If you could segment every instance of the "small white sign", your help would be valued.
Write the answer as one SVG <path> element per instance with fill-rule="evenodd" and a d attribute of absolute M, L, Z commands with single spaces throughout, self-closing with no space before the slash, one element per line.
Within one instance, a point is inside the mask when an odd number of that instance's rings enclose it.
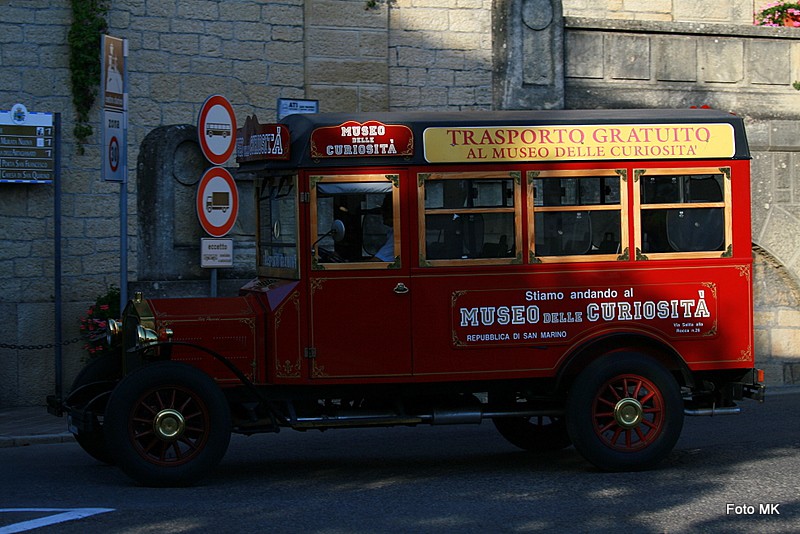
<path fill-rule="evenodd" d="M 233 239 L 219 239 L 201 238 L 201 268 L 222 268 L 233 267 Z"/>
<path fill-rule="evenodd" d="M 287 115 L 301 113 L 307 114 L 312 113 L 318 113 L 319 109 L 319 105 L 318 100 L 293 99 L 279 98 L 278 100 L 277 113 L 277 119 L 281 120 Z"/>

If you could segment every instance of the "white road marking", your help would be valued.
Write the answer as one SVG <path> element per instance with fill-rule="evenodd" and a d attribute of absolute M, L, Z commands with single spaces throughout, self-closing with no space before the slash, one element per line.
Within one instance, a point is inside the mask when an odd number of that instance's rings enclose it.
<path fill-rule="evenodd" d="M 0 509 L 0 513 L 17 512 L 31 512 L 36 513 L 59 512 L 59 513 L 31 520 L 0 527 L 0 534 L 9 534 L 23 532 L 43 527 L 74 520 L 80 519 L 95 515 L 113 511 L 116 509 L 104 508 L 83 508 L 67 509 L 45 508 L 7 508 L 5 509 Z"/>

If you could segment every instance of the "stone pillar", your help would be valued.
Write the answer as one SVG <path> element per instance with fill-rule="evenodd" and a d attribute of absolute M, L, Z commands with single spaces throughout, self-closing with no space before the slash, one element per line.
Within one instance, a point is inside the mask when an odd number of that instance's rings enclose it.
<path fill-rule="evenodd" d="M 150 132 L 141 144 L 137 165 L 138 262 L 137 267 L 138 281 L 129 283 L 129 295 L 138 290 L 152 297 L 206 296 L 210 293 L 209 273 L 200 267 L 200 239 L 205 236 L 198 221 L 195 204 L 197 185 L 203 174 L 210 165 L 203 156 L 199 146 L 196 127 L 191 125 L 161 126 Z M 240 202 L 239 219 L 228 237 L 234 238 L 234 268 L 219 270 L 218 296 L 235 295 L 246 280 L 255 275 L 254 211 L 252 182 L 237 180 Z"/>
<path fill-rule="evenodd" d="M 560 0 L 495 0 L 493 5 L 494 59 L 493 86 L 494 104 L 497 109 L 562 109 L 564 105 L 564 61 L 562 4 Z"/>

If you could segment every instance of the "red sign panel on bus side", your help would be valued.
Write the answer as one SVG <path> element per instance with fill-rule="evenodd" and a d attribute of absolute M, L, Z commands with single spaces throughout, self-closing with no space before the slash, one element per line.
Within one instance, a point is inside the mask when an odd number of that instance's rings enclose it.
<path fill-rule="evenodd" d="M 361 123 L 354 121 L 348 121 L 337 126 L 321 127 L 314 130 L 311 135 L 311 156 L 316 159 L 344 157 L 365 157 L 410 156 L 414 153 L 413 133 L 406 125 L 387 125 L 377 121 L 368 121 Z"/>
<path fill-rule="evenodd" d="M 245 125 L 237 130 L 236 145 L 236 163 L 241 163 L 266 160 L 288 160 L 290 156 L 290 136 L 288 128 L 281 124 L 258 124 L 258 118 L 254 115 L 246 118 Z"/>

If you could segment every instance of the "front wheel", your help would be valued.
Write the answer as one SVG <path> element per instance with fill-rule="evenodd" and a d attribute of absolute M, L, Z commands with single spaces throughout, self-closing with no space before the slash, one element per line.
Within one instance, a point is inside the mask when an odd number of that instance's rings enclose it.
<path fill-rule="evenodd" d="M 225 396 L 217 385 L 208 375 L 188 365 L 175 362 L 159 362 L 145 366 L 124 378 L 113 392 L 106 408 L 105 436 L 107 445 L 114 454 L 117 465 L 128 475 L 143 486 L 185 486 L 194 483 L 219 463 L 227 450 L 231 433 L 231 415 Z"/>
<path fill-rule="evenodd" d="M 602 357 L 591 364 L 576 378 L 567 401 L 567 430 L 577 450 L 589 461 L 600 469 L 612 471 L 633 471 L 651 468 L 669 454 L 679 437 L 683 423 L 683 403 L 678 383 L 668 370 L 648 356 L 634 353 L 613 353 Z"/>

